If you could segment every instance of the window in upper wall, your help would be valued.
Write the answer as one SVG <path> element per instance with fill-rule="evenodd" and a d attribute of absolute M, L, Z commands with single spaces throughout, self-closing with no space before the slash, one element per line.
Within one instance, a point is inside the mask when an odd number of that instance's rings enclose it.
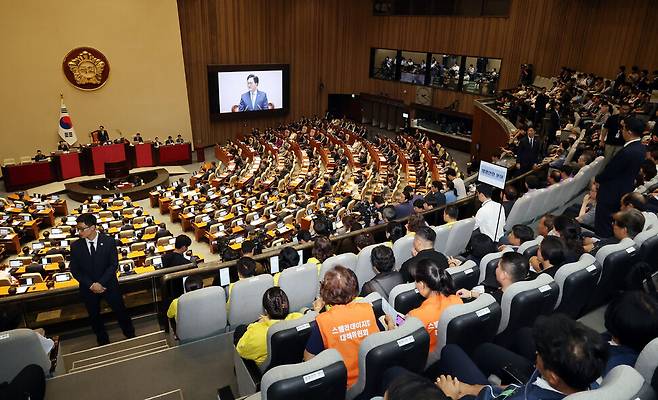
<path fill-rule="evenodd" d="M 400 71 L 400 81 L 420 85 L 425 85 L 427 76 L 427 63 L 428 53 L 404 51 L 402 51 L 399 59 Z"/>
<path fill-rule="evenodd" d="M 397 70 L 397 60 L 398 50 L 371 48 L 371 55 L 370 76 L 375 79 L 392 80 L 396 80 Z"/>
<path fill-rule="evenodd" d="M 458 90 L 460 86 L 462 68 L 463 56 L 437 53 L 432 53 L 430 61 L 430 85 L 435 87 L 454 90 Z"/>
<path fill-rule="evenodd" d="M 497 86 L 500 74 L 501 59 L 497 59 L 480 57 L 466 57 L 462 88 L 464 92 L 482 95 L 491 95 L 495 93 Z"/>

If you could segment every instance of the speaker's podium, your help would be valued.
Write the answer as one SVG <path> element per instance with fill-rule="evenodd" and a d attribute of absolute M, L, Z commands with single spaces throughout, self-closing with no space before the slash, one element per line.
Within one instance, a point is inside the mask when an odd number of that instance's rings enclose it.
<path fill-rule="evenodd" d="M 130 169 L 128 161 L 124 160 L 125 161 L 111 162 L 105 162 L 104 165 L 105 177 L 112 182 L 116 182 L 120 181 L 125 180 L 129 177 L 129 171 Z"/>

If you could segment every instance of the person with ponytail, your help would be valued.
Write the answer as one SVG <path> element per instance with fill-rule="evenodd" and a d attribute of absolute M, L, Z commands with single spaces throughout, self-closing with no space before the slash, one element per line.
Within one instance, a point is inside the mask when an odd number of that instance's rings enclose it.
<path fill-rule="evenodd" d="M 577 262 L 584 251 L 584 246 L 581 226 L 575 219 L 564 215 L 555 217 L 553 231 L 562 241 L 565 247 L 565 263 Z"/>
<path fill-rule="evenodd" d="M 447 262 L 443 265 L 438 265 L 436 261 L 432 259 L 423 259 L 418 262 L 414 276 L 416 289 L 421 296 L 425 298 L 422 304 L 417 308 L 410 311 L 406 317 L 416 317 L 423 322 L 430 338 L 429 352 L 432 353 L 436 347 L 438 334 L 438 323 L 443 312 L 449 306 L 463 303 L 462 299 L 456 295 L 452 279 L 446 270 L 448 267 Z M 389 316 L 385 316 L 388 329 L 395 329 L 395 323 Z"/>
<path fill-rule="evenodd" d="M 267 359 L 267 332 L 269 327 L 282 320 L 293 320 L 301 317 L 303 314 L 297 312 L 289 313 L 289 301 L 285 292 L 280 287 L 272 287 L 265 292 L 262 299 L 262 303 L 265 314 L 260 316 L 259 320 L 249 325 L 245 330 L 244 325 L 236 327 L 235 337 L 238 337 L 240 331 L 244 332 L 237 342 L 236 349 L 242 358 L 255 361 L 258 365 L 262 363 Z"/>

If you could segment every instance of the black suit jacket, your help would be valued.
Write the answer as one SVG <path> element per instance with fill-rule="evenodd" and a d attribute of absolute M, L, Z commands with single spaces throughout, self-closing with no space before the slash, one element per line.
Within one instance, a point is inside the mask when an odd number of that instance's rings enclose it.
<path fill-rule="evenodd" d="M 635 179 L 645 158 L 646 153 L 645 146 L 640 141 L 636 141 L 621 149 L 608 163 L 600 174 L 595 179 L 599 186 L 599 190 L 597 196 L 597 202 L 613 206 L 618 206 L 621 197 L 625 194 L 633 191 Z"/>
<path fill-rule="evenodd" d="M 524 136 L 519 142 L 517 153 L 517 161 L 520 165 L 521 170 L 528 170 L 532 168 L 532 166 L 538 162 L 540 150 L 540 142 L 537 136 L 534 137 L 532 146 L 530 146 L 530 142 L 527 136 Z"/>
<path fill-rule="evenodd" d="M 173 236 L 170 231 L 166 230 L 162 230 L 158 229 L 156 232 L 154 239 L 157 241 L 159 238 L 169 236 Z"/>
<path fill-rule="evenodd" d="M 94 259 L 92 259 L 86 240 L 81 238 L 75 241 L 71 246 L 71 252 L 69 268 L 74 277 L 80 284 L 80 290 L 84 293 L 90 293 L 89 287 L 95 282 L 99 283 L 107 289 L 118 287 L 118 281 L 116 275 L 118 268 L 118 256 L 115 241 L 112 237 L 99 233 Z"/>
<path fill-rule="evenodd" d="M 400 271 L 405 282 L 414 282 L 415 269 L 418 262 L 424 259 L 429 259 L 435 261 L 440 268 L 447 267 L 448 263 L 447 259 L 445 255 L 432 249 L 428 249 L 426 250 L 422 250 L 415 256 L 404 262 L 401 266 Z"/>

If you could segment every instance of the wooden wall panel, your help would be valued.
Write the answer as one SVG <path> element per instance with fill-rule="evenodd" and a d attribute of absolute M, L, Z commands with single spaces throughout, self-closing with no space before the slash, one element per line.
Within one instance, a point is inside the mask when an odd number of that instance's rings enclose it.
<path fill-rule="evenodd" d="M 407 104 L 414 101 L 416 88 L 412 85 L 368 78 L 370 47 L 377 47 L 503 58 L 499 89 L 517 85 L 520 63 L 532 63 L 537 74 L 549 76 L 558 72 L 562 65 L 613 77 L 619 64 L 636 65 L 651 69 L 658 68 L 658 8 L 653 0 L 512 0 L 509 18 L 433 17 L 375 17 L 371 15 L 371 2 L 366 0 L 253 0 L 247 3 L 237 0 L 179 0 L 179 13 L 193 132 L 196 145 L 210 145 L 255 127 L 267 127 L 305 115 L 324 114 L 329 93 L 370 93 L 402 100 Z M 288 117 L 225 122 L 210 122 L 208 112 L 206 65 L 214 63 L 287 63 L 291 65 L 291 111 Z M 435 89 L 433 99 L 434 107 L 445 107 L 459 99 L 459 111 L 472 114 L 474 95 Z"/>

